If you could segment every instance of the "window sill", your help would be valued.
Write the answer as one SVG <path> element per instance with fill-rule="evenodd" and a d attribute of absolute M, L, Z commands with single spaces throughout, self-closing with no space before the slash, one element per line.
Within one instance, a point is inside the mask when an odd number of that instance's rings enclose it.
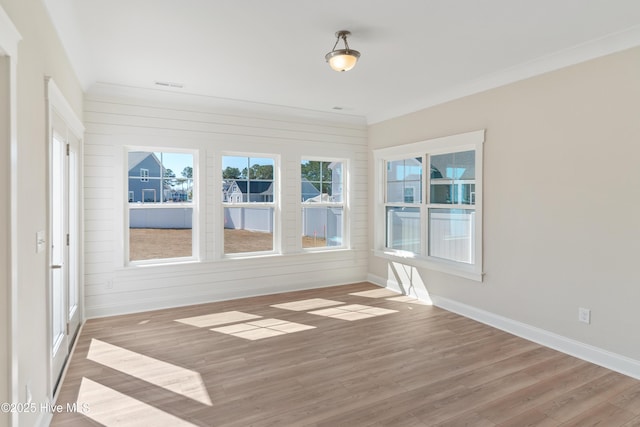
<path fill-rule="evenodd" d="M 473 266 L 466 267 L 458 264 L 448 262 L 444 260 L 433 260 L 410 253 L 390 250 L 373 250 L 374 256 L 390 260 L 417 267 L 420 267 L 453 275 L 479 282 L 483 281 L 484 273 L 475 271 Z"/>
<path fill-rule="evenodd" d="M 183 257 L 179 258 L 170 258 L 156 259 L 144 260 L 130 261 L 123 267 L 126 268 L 154 267 L 166 266 L 170 266 L 190 264 L 193 264 L 201 262 L 195 257 Z"/>
<path fill-rule="evenodd" d="M 326 254 L 339 253 L 352 252 L 354 249 L 342 246 L 340 247 L 332 247 L 331 249 L 321 248 L 312 248 L 304 249 L 300 252 L 278 253 L 273 252 L 261 253 L 250 253 L 228 254 L 225 255 L 219 259 L 213 260 L 210 262 L 221 262 L 231 260 L 246 260 L 270 258 L 286 257 L 307 256 L 314 254 Z"/>

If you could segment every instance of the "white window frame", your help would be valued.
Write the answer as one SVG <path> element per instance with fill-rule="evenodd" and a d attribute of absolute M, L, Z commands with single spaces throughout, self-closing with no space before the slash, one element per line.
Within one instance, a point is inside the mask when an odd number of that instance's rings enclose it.
<path fill-rule="evenodd" d="M 374 174 L 376 182 L 374 224 L 374 245 L 373 252 L 377 256 L 418 267 L 422 267 L 455 275 L 482 282 L 483 272 L 482 240 L 483 206 L 483 187 L 482 183 L 483 147 L 485 136 L 484 130 L 470 132 L 386 148 L 374 150 Z M 475 150 L 475 211 L 474 238 L 475 262 L 470 264 L 428 256 L 428 243 L 429 233 L 428 212 L 429 208 L 458 208 L 458 205 L 432 205 L 429 199 L 430 155 L 436 155 Z M 386 163 L 389 161 L 406 159 L 422 157 L 423 161 L 422 184 L 422 203 L 386 203 Z M 421 250 L 420 254 L 386 248 L 386 205 L 414 207 L 419 207 L 421 226 L 420 236 L 421 242 Z"/>
<path fill-rule="evenodd" d="M 268 158 L 273 160 L 274 164 L 273 169 L 273 202 L 224 202 L 220 197 L 220 222 L 217 228 L 221 237 L 218 241 L 218 246 L 219 253 L 223 259 L 248 258 L 254 258 L 281 254 L 282 241 L 280 220 L 281 216 L 281 192 L 280 155 L 273 153 L 237 152 L 224 151 L 218 153 L 220 168 L 218 177 L 222 178 L 222 174 L 224 170 L 222 166 L 224 157 Z M 224 253 L 224 223 L 225 217 L 224 212 L 224 208 L 269 208 L 273 209 L 273 243 L 272 250 L 268 251 L 262 251 L 231 253 Z"/>
<path fill-rule="evenodd" d="M 387 236 L 388 238 L 386 224 L 387 219 L 386 214 L 387 208 L 392 207 L 402 208 L 419 209 L 421 218 L 419 235 L 420 241 L 420 254 L 426 253 L 422 235 L 425 229 L 422 219 L 423 213 L 422 205 L 424 202 L 424 154 L 407 155 L 398 153 L 394 153 L 383 159 L 383 164 L 382 179 L 384 182 L 382 187 L 384 191 L 382 195 L 383 208 L 384 224 L 385 231 L 382 246 L 386 251 L 392 251 L 393 253 L 405 256 L 420 256 L 413 252 L 388 248 L 386 247 Z M 422 202 L 406 202 L 403 189 L 402 201 L 387 201 L 388 194 L 387 167 L 387 163 L 393 161 L 404 161 L 416 158 L 422 158 L 422 176 L 421 183 L 423 190 L 420 196 Z M 414 201 L 416 195 L 414 192 Z"/>
<path fill-rule="evenodd" d="M 140 182 L 149 182 L 149 170 L 144 168 L 140 168 Z"/>
<path fill-rule="evenodd" d="M 123 223 L 124 233 L 124 265 L 129 267 L 183 263 L 188 263 L 200 260 L 200 221 L 199 194 L 200 176 L 198 172 L 199 160 L 199 154 L 198 150 L 171 147 L 125 146 L 124 159 L 124 187 L 122 193 L 126 197 L 124 205 L 124 219 Z M 192 202 L 180 202 L 164 203 L 162 194 L 160 195 L 161 203 L 130 203 L 128 186 L 129 178 L 128 159 L 129 153 L 137 151 L 170 153 L 191 154 L 193 159 L 193 178 Z M 135 209 L 167 209 L 165 208 L 176 209 L 192 208 L 192 255 L 187 257 L 157 258 L 145 260 L 130 260 L 130 210 Z"/>
<path fill-rule="evenodd" d="M 320 252 L 345 249 L 350 247 L 349 239 L 350 233 L 348 228 L 349 220 L 348 198 L 349 194 L 348 169 L 349 166 L 348 159 L 342 158 L 323 157 L 313 156 L 301 156 L 299 163 L 300 167 L 298 175 L 298 179 L 300 183 L 297 190 L 301 191 L 301 185 L 302 181 L 301 170 L 302 161 L 316 161 L 328 163 L 339 162 L 342 164 L 342 202 L 321 202 L 310 205 L 303 204 L 301 194 L 298 196 L 298 213 L 302 216 L 302 209 L 306 207 L 328 208 L 333 207 L 342 207 L 342 240 L 341 245 L 335 246 L 330 246 L 306 248 L 302 248 L 302 252 Z M 301 233 L 303 225 L 301 221 L 300 230 Z M 322 189 L 320 191 L 322 195 Z"/>

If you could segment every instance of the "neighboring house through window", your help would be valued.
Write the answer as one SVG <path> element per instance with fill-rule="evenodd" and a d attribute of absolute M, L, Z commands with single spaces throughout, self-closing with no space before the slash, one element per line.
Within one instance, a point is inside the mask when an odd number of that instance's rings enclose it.
<path fill-rule="evenodd" d="M 193 224 L 197 223 L 193 207 L 194 203 L 195 185 L 193 173 L 194 161 L 194 154 L 168 151 L 132 151 L 127 152 L 128 166 L 128 248 L 128 262 L 145 262 L 188 258 L 192 259 L 197 252 L 194 247 Z"/>

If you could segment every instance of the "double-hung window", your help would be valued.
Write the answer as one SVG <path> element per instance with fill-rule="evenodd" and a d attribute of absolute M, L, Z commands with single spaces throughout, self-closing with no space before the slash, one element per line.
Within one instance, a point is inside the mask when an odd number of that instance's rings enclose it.
<path fill-rule="evenodd" d="M 224 215 L 224 254 L 237 254 L 274 252 L 274 236 L 277 190 L 275 159 L 271 157 L 261 156 L 252 156 L 230 155 L 222 157 L 222 200 Z"/>
<path fill-rule="evenodd" d="M 338 160 L 316 160 L 302 159 L 301 164 L 302 245 L 303 249 L 343 247 L 345 245 L 344 236 L 345 213 L 344 204 L 345 194 L 344 161 Z"/>
<path fill-rule="evenodd" d="M 128 240 L 128 262 L 142 262 L 192 259 L 196 253 L 194 241 L 193 226 L 198 221 L 194 217 L 195 188 L 194 175 L 194 153 L 166 151 L 138 151 L 132 150 L 127 152 L 128 168 L 127 178 Z"/>
<path fill-rule="evenodd" d="M 382 256 L 401 257 L 414 264 L 479 280 L 482 276 L 482 148 L 484 140 L 484 131 L 472 132 L 378 150 L 374 152 L 377 166 L 376 179 L 380 184 L 377 199 L 375 242 L 377 254 Z"/>

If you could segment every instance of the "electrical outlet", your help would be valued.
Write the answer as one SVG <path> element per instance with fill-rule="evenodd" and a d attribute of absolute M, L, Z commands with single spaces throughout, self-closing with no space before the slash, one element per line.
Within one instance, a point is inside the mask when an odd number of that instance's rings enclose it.
<path fill-rule="evenodd" d="M 32 401 L 32 395 L 29 384 L 28 383 L 25 387 L 25 398 L 27 404 L 30 404 Z"/>
<path fill-rule="evenodd" d="M 578 313 L 578 320 L 581 322 L 585 323 L 590 324 L 590 309 L 580 307 Z"/>

